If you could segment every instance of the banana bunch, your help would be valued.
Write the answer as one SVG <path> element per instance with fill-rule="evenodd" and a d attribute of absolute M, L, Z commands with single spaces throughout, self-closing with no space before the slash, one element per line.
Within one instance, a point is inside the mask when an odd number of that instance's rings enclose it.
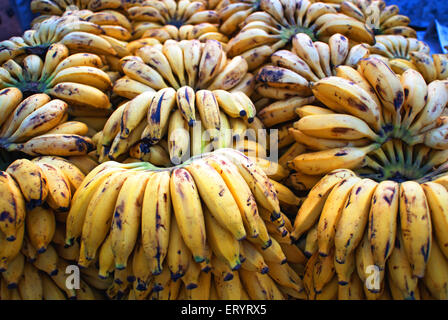
<path fill-rule="evenodd" d="M 64 156 L 77 156 L 84 155 L 93 150 L 93 141 L 87 136 L 88 132 L 88 127 L 85 123 L 78 121 L 67 121 L 68 117 L 68 105 L 64 101 L 57 99 L 51 99 L 46 93 L 34 94 L 24 99 L 21 91 L 15 87 L 0 89 L 0 109 L 3 116 L 0 125 L 0 146 L 7 151 L 19 151 L 28 155 L 35 156 L 43 154 L 47 155 Z"/>
<path fill-rule="evenodd" d="M 41 22 L 52 16 L 62 16 L 65 12 L 82 11 L 95 11 L 93 12 L 110 10 L 112 11 L 119 12 L 123 5 L 121 0 L 65 0 L 64 2 L 58 1 L 32 0 L 30 4 L 30 8 L 33 13 L 39 14 L 33 21 L 31 25 Z"/>
<path fill-rule="evenodd" d="M 219 28 L 220 32 L 224 34 L 229 36 L 233 36 L 240 30 L 240 26 L 244 23 L 245 19 L 252 13 L 260 10 L 260 1 L 254 0 L 219 0 L 215 5 L 214 1 L 209 1 L 209 6 L 212 5 L 218 13 L 221 22 Z"/>
<path fill-rule="evenodd" d="M 282 48 L 288 48 L 295 34 L 307 34 L 314 41 L 328 42 L 329 37 L 336 33 L 340 33 L 355 42 L 371 44 L 375 43 L 373 30 L 364 23 L 337 11 L 334 7 L 320 2 L 313 3 L 307 0 L 303 1 L 296 0 L 292 1 L 280 0 L 260 0 L 260 11 L 253 12 L 245 18 L 240 31 L 227 43 L 227 52 L 230 57 L 241 56 L 247 60 L 249 66 L 249 70 L 253 70 L 267 61 L 272 54 Z"/>
<path fill-rule="evenodd" d="M 305 264 L 306 260 L 299 248 L 291 243 L 289 236 L 293 225 L 281 209 L 281 204 L 295 201 L 295 197 L 287 187 L 273 181 L 253 162 L 239 151 L 232 149 L 220 149 L 213 152 L 194 157 L 180 166 L 162 169 L 144 162 L 122 164 L 112 161 L 101 164 L 92 170 L 85 178 L 74 194 L 66 222 L 65 245 L 69 248 L 76 248 L 78 255 L 77 264 L 88 269 L 95 268 L 97 260 L 99 278 L 114 279 L 106 294 L 111 298 L 150 299 L 208 299 L 214 282 L 219 299 L 254 297 L 262 294 L 264 285 L 275 293 L 264 293 L 271 299 L 283 298 L 287 295 L 299 297 L 303 289 L 299 275 Z M 256 285 L 249 279 L 265 278 Z M 181 293 L 185 289 L 186 298 Z"/>
<path fill-rule="evenodd" d="M 69 54 L 69 49 L 64 45 L 60 43 L 50 45 L 43 59 L 34 54 L 27 55 L 20 62 L 10 59 L 3 63 L 0 69 L 1 77 L 0 88 L 8 88 L 15 87 L 19 89 L 25 97 L 35 94 L 47 94 L 54 98 L 60 99 L 69 104 L 69 109 L 94 110 L 99 110 L 106 115 L 111 107 L 108 95 L 104 92 L 111 88 L 112 84 L 108 74 L 99 68 L 103 65 L 100 57 L 94 54 L 88 53 Z"/>
<path fill-rule="evenodd" d="M 115 94 L 130 99 L 145 91 L 153 92 L 168 87 L 178 90 L 182 87 L 188 86 L 188 90 L 223 90 L 235 92 L 240 91 L 249 96 L 253 92 L 254 84 L 254 76 L 248 72 L 248 65 L 242 57 L 228 58 L 222 44 L 215 40 L 207 40 L 204 44 L 198 40 L 187 40 L 177 41 L 169 39 L 163 44 L 157 44 L 147 45 L 137 49 L 134 56 L 128 56 L 121 59 L 124 76 L 116 81 L 113 88 Z"/>
<path fill-rule="evenodd" d="M 271 103 L 265 106 L 258 112 L 258 116 L 266 127 L 270 128 L 281 123 L 296 120 L 299 116 L 294 110 L 314 102 L 313 94 L 311 90 L 311 84 L 326 77 L 335 76 L 337 68 L 341 66 L 355 68 L 360 60 L 368 56 L 369 52 L 365 45 L 356 45 L 350 48 L 349 39 L 341 34 L 335 34 L 330 37 L 328 43 L 318 41 L 313 43 L 310 37 L 304 33 L 299 33 L 292 38 L 292 50 L 279 50 L 272 54 L 270 58 L 271 62 L 260 68 L 256 76 L 256 92 L 262 98 L 268 98 Z"/>
<path fill-rule="evenodd" d="M 313 106 L 304 106 L 305 111 L 297 110 L 303 116 L 293 124 L 293 128 L 288 129 L 298 143 L 305 145 L 310 151 L 299 155 L 289 163 L 296 171 L 308 175 L 322 175 L 339 168 L 356 169 L 365 165 L 369 154 L 382 154 L 380 147 L 394 145 L 393 138 L 403 145 L 402 149 L 405 150 L 422 145 L 430 149 L 439 151 L 443 154 L 447 145 L 443 134 L 446 130 L 446 118 L 440 118 L 448 102 L 447 81 L 436 80 L 427 85 L 422 75 L 414 70 L 410 69 L 403 73 L 400 77 L 393 72 L 384 61 L 373 57 L 369 57 L 360 61 L 358 70 L 345 66 L 336 67 L 336 76 L 324 78 L 312 84 L 311 88 L 315 98 L 327 107 Z M 404 161 L 401 157 L 398 162 Z"/>
<path fill-rule="evenodd" d="M 339 6 L 340 12 L 357 20 L 366 23 L 372 28 L 376 35 L 399 35 L 408 38 L 417 38 L 416 32 L 413 28 L 409 27 L 410 20 L 407 16 L 399 14 L 399 9 L 397 5 L 386 5 L 386 1 L 382 0 L 347 0 L 341 2 Z"/>
<path fill-rule="evenodd" d="M 430 48 L 425 42 L 412 38 L 407 38 L 397 35 L 384 35 L 377 36 L 375 45 L 368 47 L 372 56 L 382 59 L 387 62 L 394 72 L 401 74 L 408 69 L 414 69 L 422 74 L 427 83 L 437 80 L 444 80 L 448 78 L 448 54 L 430 54 Z"/>
<path fill-rule="evenodd" d="M 291 234 L 294 239 L 301 239 L 303 251 L 309 258 L 305 267 L 303 283 L 309 299 L 314 299 L 329 292 L 325 299 L 357 300 L 364 299 L 374 300 L 381 299 L 407 300 L 424 299 L 448 299 L 448 268 L 448 253 L 446 249 L 448 218 L 447 212 L 448 208 L 447 169 L 445 165 L 416 180 L 401 176 L 397 171 L 395 176 L 376 176 L 375 180 L 347 169 L 335 170 L 326 175 L 314 186 L 298 211 Z M 419 149 L 409 162 L 418 163 L 422 157 Z"/>
<path fill-rule="evenodd" d="M 192 155 L 197 155 L 214 149 L 231 147 L 234 140 L 242 141 L 246 138 L 257 139 L 254 126 L 255 109 L 248 97 L 243 92 L 231 92 L 223 90 L 199 90 L 195 93 L 191 87 L 185 86 L 176 90 L 170 87 L 155 92 L 147 91 L 140 94 L 133 99 L 120 105 L 112 114 L 106 122 L 103 128 L 95 138 L 100 162 L 111 160 L 117 160 L 129 153 L 131 157 L 163 166 L 170 165 L 166 160 L 168 155 L 173 164 L 180 164 Z"/>
<path fill-rule="evenodd" d="M 77 14 L 70 11 L 61 17 L 57 16 L 52 16 L 41 22 L 35 24 L 32 29 L 25 31 L 21 37 L 16 36 L 0 42 L 0 63 L 25 55 L 34 54 L 44 57 L 49 47 L 53 44 L 60 43 L 66 45 L 73 53 L 82 52 L 92 53 L 109 57 L 130 54 L 126 50 L 127 42 L 120 40 L 119 35 L 121 31 L 115 33 L 107 25 L 101 26 L 96 23 L 101 21 L 95 18 L 95 14 L 91 14 L 91 21 L 87 21 Z M 118 26 L 109 26 L 115 28 Z"/>
<path fill-rule="evenodd" d="M 212 39 L 224 43 L 228 43 L 228 37 L 220 32 L 218 24 L 220 21 L 217 11 L 208 9 L 206 1 L 193 1 L 189 0 L 175 1 L 148 0 L 136 3 L 129 1 L 126 7 L 127 13 L 133 25 L 133 38 L 137 41 L 129 45 L 133 47 L 146 39 L 155 39 L 162 43 L 169 39 L 178 40 L 176 41 L 185 40 L 197 39 L 202 42 Z"/>

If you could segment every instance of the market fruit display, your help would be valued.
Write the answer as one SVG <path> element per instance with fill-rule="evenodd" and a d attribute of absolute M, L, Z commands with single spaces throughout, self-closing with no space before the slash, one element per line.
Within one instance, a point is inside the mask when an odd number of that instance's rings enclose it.
<path fill-rule="evenodd" d="M 425 42 L 417 39 L 410 22 L 397 6 L 376 0 L 318 1 L 300 0 L 98 0 L 74 1 L 32 0 L 30 9 L 38 14 L 28 31 L 0 42 L 0 188 L 0 300 L 287 300 L 448 300 L 448 59 L 446 54 L 433 53 Z M 78 271 L 79 289 L 66 285 L 71 270 Z"/>

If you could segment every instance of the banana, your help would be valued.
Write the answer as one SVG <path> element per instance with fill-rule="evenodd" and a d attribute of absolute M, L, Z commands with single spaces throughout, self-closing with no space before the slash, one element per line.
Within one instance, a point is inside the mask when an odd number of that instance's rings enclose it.
<path fill-rule="evenodd" d="M 339 77 L 332 76 L 319 80 L 311 85 L 312 92 L 317 99 L 325 104 L 325 106 L 338 113 L 348 113 L 361 119 L 378 132 L 380 129 L 379 124 L 381 124 L 381 116 L 380 107 L 372 97 L 370 93 L 361 86 L 349 80 Z"/>
<path fill-rule="evenodd" d="M 55 215 L 51 209 L 45 209 L 41 207 L 37 207 L 27 212 L 26 226 L 28 238 L 29 238 L 31 243 L 38 253 L 44 253 L 52 239 L 55 231 Z"/>
<path fill-rule="evenodd" d="M 350 115 L 336 114 L 328 114 L 326 115 L 311 115 L 302 118 L 294 124 L 294 127 L 304 133 L 304 134 L 320 138 L 329 139 L 356 140 L 364 138 L 368 138 L 376 142 L 380 137 L 363 121 L 356 117 Z"/>
<path fill-rule="evenodd" d="M 351 278 L 348 284 L 346 285 L 339 285 L 338 288 L 338 300 L 364 300 L 365 298 L 363 290 L 363 285 L 359 277 L 356 273 L 354 273 Z"/>
<path fill-rule="evenodd" d="M 87 264 L 95 258 L 97 250 L 106 237 L 110 229 L 111 223 L 116 201 L 119 193 L 124 182 L 133 172 L 116 172 L 106 178 L 97 186 L 97 190 L 93 192 L 93 193 L 86 209 L 85 218 L 82 226 L 81 241 L 81 250 L 84 249 L 84 254 L 87 260 L 85 263 Z M 82 266 L 81 262 L 78 263 Z"/>
<path fill-rule="evenodd" d="M 68 107 L 66 103 L 60 100 L 55 99 L 46 104 L 35 111 L 25 118 L 17 129 L 12 135 L 8 137 L 8 141 L 13 142 L 20 142 L 32 137 L 42 134 L 46 132 L 54 127 L 59 123 L 60 123 L 66 112 Z"/>
<path fill-rule="evenodd" d="M 86 66 L 77 66 L 73 67 L 69 67 L 62 70 L 48 80 L 47 79 L 49 86 L 54 86 L 59 83 L 64 82 L 74 82 L 81 83 L 92 86 L 102 91 L 106 91 L 112 86 L 112 82 L 108 74 L 100 69 L 92 67 Z"/>
<path fill-rule="evenodd" d="M 238 151 L 231 149 L 220 149 L 214 152 L 217 154 L 222 154 L 237 166 L 239 172 L 246 182 L 251 190 L 258 204 L 268 210 L 271 214 L 271 219 L 276 221 L 280 216 L 280 207 L 276 191 L 266 174 L 262 170 L 257 167 L 255 163 Z"/>
<path fill-rule="evenodd" d="M 170 183 L 170 175 L 166 172 L 159 172 L 151 176 L 146 187 L 143 197 L 142 212 L 142 245 L 144 253 L 148 261 L 148 265 L 151 272 L 155 275 L 160 274 L 164 260 L 167 254 L 168 249 L 171 220 L 171 203 L 169 200 L 171 196 Z"/>
<path fill-rule="evenodd" d="M 192 175 L 192 176 L 202 199 L 210 211 L 213 217 L 221 226 L 227 230 L 238 240 L 244 239 L 246 237 L 246 233 L 240 211 L 237 204 L 224 180 L 216 170 L 209 164 L 200 158 L 184 168 Z M 223 151 L 227 149 L 219 149 Z M 209 182 L 213 180 L 213 184 Z"/>
<path fill-rule="evenodd" d="M 217 138 L 219 129 L 221 128 L 221 122 L 218 103 L 215 97 L 211 91 L 207 90 L 200 90 L 196 92 L 196 106 L 200 116 L 202 124 L 212 139 Z"/>
<path fill-rule="evenodd" d="M 236 56 L 229 61 L 219 73 L 215 77 L 213 81 L 207 88 L 214 91 L 219 89 L 227 91 L 233 88 L 234 89 L 245 80 L 248 81 L 251 79 L 246 77 L 248 70 L 248 64 L 244 57 L 240 56 Z M 198 74 L 201 76 L 201 73 Z"/>
<path fill-rule="evenodd" d="M 21 101 L 23 96 L 21 91 L 14 87 L 10 87 L 12 88 L 5 88 L 0 91 L 0 99 L 1 111 L 4 116 L 0 119 L 0 126 L 2 126 L 8 118 L 10 114 L 14 111 Z"/>
<path fill-rule="evenodd" d="M 43 291 L 42 280 L 39 274 L 37 269 L 31 264 L 26 262 L 24 268 L 23 272 L 23 276 L 18 284 L 18 289 L 22 300 L 42 300 L 43 295 Z"/>
<path fill-rule="evenodd" d="M 0 174 L 0 209 L 1 213 L 0 226 L 0 231 L 2 231 L 7 241 L 14 242 L 19 234 L 20 229 L 24 225 L 26 213 L 25 200 L 20 190 L 19 186 L 14 179 L 9 173 L 2 171 Z"/>
<path fill-rule="evenodd" d="M 323 207 L 321 215 L 318 224 L 318 235 L 317 233 L 318 240 L 319 254 L 325 258 L 330 252 L 331 247 L 333 247 L 337 224 L 338 224 L 342 211 L 345 206 L 350 193 L 355 184 L 361 179 L 357 177 L 349 177 L 336 184 L 329 194 Z"/>
<path fill-rule="evenodd" d="M 404 90 L 397 75 L 389 68 L 385 62 L 374 57 L 370 57 L 360 61 L 359 70 L 375 90 L 385 109 L 394 114 L 400 111 L 403 105 L 404 99 Z"/>
<path fill-rule="evenodd" d="M 79 31 L 76 31 L 65 34 L 59 42 L 65 45 L 71 50 L 86 51 L 101 55 L 116 55 L 116 52 L 108 41 L 101 37 L 101 36 L 90 33 Z"/>
<path fill-rule="evenodd" d="M 404 250 L 404 246 L 401 234 L 400 233 L 396 236 L 394 247 L 387 262 L 387 266 L 389 283 L 393 281 L 393 284 L 400 292 L 403 296 L 404 299 L 415 300 L 417 295 L 415 291 L 418 291 L 418 278 L 413 276 L 413 272 L 405 252 Z"/>
<path fill-rule="evenodd" d="M 72 299 L 72 300 L 76 298 L 76 293 L 75 289 L 71 288 L 65 284 L 67 284 L 68 276 L 70 275 L 66 273 L 67 267 L 70 265 L 64 260 L 60 259 L 58 262 L 58 272 L 53 276 L 51 278 L 58 287 L 60 289 L 64 292 L 68 299 Z"/>
<path fill-rule="evenodd" d="M 424 79 L 420 73 L 414 70 L 410 69 L 405 71 L 400 77 L 400 81 L 403 87 L 404 93 L 405 93 L 403 106 L 405 113 L 403 117 L 403 126 L 407 128 L 411 125 L 413 121 L 417 116 L 424 108 L 427 102 L 428 94 L 428 87 Z"/>
<path fill-rule="evenodd" d="M 142 139 L 147 139 L 153 144 L 154 144 L 161 140 L 164 132 L 168 129 L 168 125 L 169 115 L 174 106 L 176 97 L 176 91 L 172 88 L 167 88 L 158 91 L 152 99 L 147 115 L 148 124 L 149 128 L 149 132 L 148 132 L 142 136 Z"/>
<path fill-rule="evenodd" d="M 33 156 L 39 156 L 43 154 L 47 155 L 66 156 L 85 155 L 93 149 L 93 144 L 90 138 L 81 136 L 74 134 L 45 134 L 33 138 L 23 143 L 13 144 L 15 143 L 8 144 L 6 148 L 9 151 L 20 151 Z"/>
<path fill-rule="evenodd" d="M 57 211 L 67 211 L 70 207 L 71 198 L 72 192 L 70 188 L 70 183 L 67 177 L 61 169 L 57 167 L 50 163 L 46 163 L 37 161 L 38 158 L 33 160 L 36 165 L 40 167 L 46 178 L 49 192 L 46 200 L 50 207 Z"/>
<path fill-rule="evenodd" d="M 29 160 L 25 159 L 18 159 L 7 167 L 6 172 L 12 176 L 19 186 L 22 193 L 26 201 L 26 206 L 28 209 L 32 209 L 37 206 L 41 205 L 46 198 L 49 192 L 46 178 L 43 172 L 39 167 Z"/>
<path fill-rule="evenodd" d="M 245 116 L 242 116 L 249 125 L 253 123 L 255 121 L 256 111 L 257 113 L 256 108 L 251 99 L 244 93 L 240 91 L 236 91 L 231 93 L 233 97 L 240 106 L 240 108 L 244 108 L 246 112 Z"/>
<path fill-rule="evenodd" d="M 118 196 L 115 207 L 114 216 L 112 221 L 111 230 L 112 251 L 113 251 L 115 259 L 115 268 L 119 270 L 125 269 L 129 257 L 135 245 L 139 231 L 141 220 L 142 201 L 146 185 L 150 176 L 153 173 L 141 173 L 129 176 L 123 184 Z"/>
<path fill-rule="evenodd" d="M 213 278 L 216 290 L 217 295 L 220 300 L 242 300 L 242 284 L 238 272 L 234 272 L 234 275 L 232 279 L 227 280 L 221 276 L 215 275 Z"/>
<path fill-rule="evenodd" d="M 218 259 L 222 259 L 232 270 L 238 270 L 241 266 L 239 246 L 237 239 L 227 230 L 221 226 L 218 222 L 212 215 L 208 209 L 204 208 L 204 213 L 205 225 L 207 232 L 207 238 L 211 248 L 213 252 L 217 257 Z"/>
<path fill-rule="evenodd" d="M 379 270 L 379 274 L 372 274 L 371 266 L 375 265 L 374 264 L 373 259 L 371 252 L 369 240 L 366 231 L 363 238 L 360 243 L 356 249 L 355 253 L 355 257 L 356 267 L 357 273 L 362 282 L 365 295 L 368 300 L 375 300 L 379 298 L 381 294 L 384 289 L 384 270 Z"/>
<path fill-rule="evenodd" d="M 444 253 L 445 257 L 448 257 L 448 253 L 447 246 L 448 241 L 446 232 L 448 225 L 448 216 L 447 207 L 446 203 L 448 198 L 448 191 L 441 185 L 434 182 L 427 182 L 421 185 L 425 193 L 428 203 L 430 210 L 430 214 L 435 233 L 435 237 L 439 246 L 440 250 Z"/>
<path fill-rule="evenodd" d="M 64 294 L 56 285 L 50 277 L 44 274 L 42 277 L 43 298 L 45 300 L 66 300 L 66 298 Z"/>
<path fill-rule="evenodd" d="M 2 281 L 6 282 L 6 285 L 7 289 L 12 289 L 17 288 L 19 282 L 22 276 L 24 271 L 25 261 L 25 256 L 20 253 L 12 260 L 11 260 L 9 264 L 7 269 L 2 273 Z"/>
<path fill-rule="evenodd" d="M 121 117 L 120 132 L 120 138 L 128 138 L 130 134 L 139 124 L 143 120 L 145 116 L 148 112 L 151 101 L 154 96 L 153 92 L 144 92 L 139 95 L 130 101 L 126 105 L 123 109 Z"/>
<path fill-rule="evenodd" d="M 444 82 L 439 80 L 436 80 L 428 84 L 428 94 L 426 104 L 412 124 L 409 129 L 412 134 L 416 134 L 420 132 L 424 127 L 433 123 L 437 120 L 442 113 L 444 108 L 448 102 L 448 90 Z"/>
<path fill-rule="evenodd" d="M 399 210 L 401 231 L 403 236 L 403 246 L 408 257 L 414 276 L 421 278 L 424 276 L 426 266 L 430 253 L 432 237 L 432 229 L 429 208 L 425 194 L 422 188 L 417 182 L 411 181 L 406 181 L 401 184 L 400 191 L 400 199 Z"/>
<path fill-rule="evenodd" d="M 294 228 L 290 236 L 294 239 L 297 240 L 317 222 L 320 214 L 326 202 L 327 197 L 336 184 L 349 177 L 354 176 L 354 174 L 351 170 L 343 169 L 339 169 L 329 173 L 318 182 L 311 190 L 308 196 L 302 204 L 298 212 L 297 217 L 294 222 Z"/>
<path fill-rule="evenodd" d="M 191 127 L 196 123 L 195 104 L 195 92 L 190 86 L 185 86 L 178 89 L 176 93 L 176 97 L 177 105 L 182 115 L 187 122 L 189 127 Z"/>
<path fill-rule="evenodd" d="M 9 115 L 10 116 L 4 119 L 5 121 L 3 125 L 0 135 L 6 138 L 11 136 L 20 126 L 24 119 L 47 103 L 52 99 L 47 95 L 42 93 L 33 95 L 23 100 Z"/>
<path fill-rule="evenodd" d="M 69 181 L 72 193 L 74 193 L 81 184 L 85 177 L 84 173 L 69 161 L 61 157 L 51 156 L 45 156 L 43 157 L 39 157 L 32 160 L 33 162 L 38 163 L 47 163 L 56 167 L 59 168 Z"/>
<path fill-rule="evenodd" d="M 346 263 L 346 259 L 351 255 L 359 244 L 361 240 L 368 222 L 370 208 L 372 201 L 372 197 L 378 187 L 378 183 L 370 179 L 363 179 L 354 185 L 348 197 L 346 206 L 343 209 L 336 229 L 335 240 L 335 265 Z"/>
<path fill-rule="evenodd" d="M 207 158 L 206 161 L 209 164 L 218 172 L 225 182 L 237 204 L 241 214 L 246 232 L 250 237 L 255 238 L 259 236 L 258 224 L 257 220 L 258 212 L 257 204 L 255 198 L 246 182 L 239 172 L 237 167 L 223 156 L 218 155 L 214 155 Z"/>
<path fill-rule="evenodd" d="M 92 129 L 93 128 L 90 128 L 85 124 L 81 122 L 77 121 L 67 121 L 56 126 L 52 129 L 48 131 L 47 130 L 47 134 L 71 134 L 83 136 L 91 136 L 91 132 L 96 132 L 94 131 L 88 131 Z"/>
<path fill-rule="evenodd" d="M 59 258 L 58 254 L 53 245 L 49 244 L 46 249 L 45 252 L 39 254 L 33 264 L 36 268 L 46 273 L 51 276 L 52 276 L 57 272 L 58 272 L 57 266 L 57 262 Z"/>
<path fill-rule="evenodd" d="M 25 226 L 23 223 L 18 229 L 15 236 L 15 240 L 11 241 L 7 237 L 2 231 L 0 234 L 0 271 L 3 272 L 8 268 L 9 263 L 18 255 L 21 250 L 24 239 L 24 234 Z"/>
<path fill-rule="evenodd" d="M 72 197 L 72 204 L 67 217 L 66 228 L 66 245 L 72 245 L 75 239 L 81 236 L 86 212 L 95 190 L 105 179 L 115 172 L 122 171 L 120 168 L 116 168 L 114 163 L 112 163 L 112 167 L 108 167 L 108 164 L 100 165 L 91 171 L 85 178 L 82 183 Z"/>
<path fill-rule="evenodd" d="M 101 279 L 107 279 L 110 274 L 114 271 L 114 256 L 112 250 L 112 245 L 110 233 L 109 234 L 101 246 L 99 251 L 98 260 L 99 269 L 98 273 L 98 277 Z"/>
<path fill-rule="evenodd" d="M 307 153 L 297 156 L 293 161 L 294 168 L 299 171 L 305 174 L 314 175 L 324 174 L 340 168 L 353 169 L 358 168 L 362 163 L 366 155 L 378 148 L 378 144 L 375 143 L 364 147 L 345 147 Z"/>
<path fill-rule="evenodd" d="M 58 82 L 55 86 L 48 89 L 46 91 L 49 95 L 53 96 L 66 102 L 70 105 L 77 106 L 94 108 L 99 109 L 110 109 L 111 104 L 107 95 L 100 90 L 92 86 L 84 84 L 72 82 Z"/>
<path fill-rule="evenodd" d="M 247 240 L 240 241 L 240 253 L 246 260 L 242 261 L 241 268 L 253 272 L 258 272 L 264 274 L 268 272 L 269 268 L 260 252 Z"/>
<path fill-rule="evenodd" d="M 338 281 L 339 286 L 345 286 L 349 284 L 356 268 L 355 259 L 355 253 L 351 252 L 349 255 L 344 258 L 345 259 L 343 263 L 339 263 L 336 259 L 336 256 L 334 256 L 334 266 Z"/>
<path fill-rule="evenodd" d="M 191 254 L 183 239 L 176 221 L 176 219 L 172 219 L 171 223 L 169 243 L 168 250 L 166 258 L 168 267 L 171 273 L 171 277 L 172 281 L 176 282 L 185 275 L 187 269 L 188 269 L 191 258 L 188 256 Z"/>
<path fill-rule="evenodd" d="M 448 263 L 441 250 L 436 242 L 432 244 L 432 248 L 429 257 L 423 280 L 423 282 L 428 289 L 432 296 L 440 300 L 444 300 L 448 299 L 448 279 L 447 277 Z"/>
<path fill-rule="evenodd" d="M 188 156 L 189 145 L 190 143 L 189 128 L 188 124 L 185 120 L 180 110 L 176 109 L 170 116 L 168 127 L 168 144 L 171 162 L 176 165 L 180 164 L 184 162 Z"/>
<path fill-rule="evenodd" d="M 173 207 L 177 223 L 185 243 L 193 254 L 195 262 L 201 262 L 205 260 L 207 256 L 206 239 L 206 232 L 203 212 L 198 190 L 198 188 L 194 182 L 192 175 L 186 169 L 177 169 L 172 172 L 170 183 L 170 188 Z"/>
<path fill-rule="evenodd" d="M 376 266 L 377 266 L 382 270 L 386 267 L 386 262 L 393 250 L 396 235 L 399 200 L 399 184 L 395 182 L 387 180 L 379 183 L 372 197 L 371 210 L 370 208 L 368 227 L 368 237 L 370 242 L 373 258 Z"/>
<path fill-rule="evenodd" d="M 132 288 L 136 291 L 144 291 L 148 290 L 148 284 L 151 274 L 149 265 L 149 261 L 145 255 L 143 247 L 139 242 L 136 246 L 132 255 L 132 272 L 135 277 L 135 280 Z"/>
<path fill-rule="evenodd" d="M 244 288 L 246 289 L 247 293 L 252 300 L 271 300 L 272 298 L 269 288 L 268 283 L 265 279 L 269 278 L 270 279 L 269 275 L 256 272 L 249 271 L 242 269 L 238 271 L 239 275 Z"/>
<path fill-rule="evenodd" d="M 218 103 L 220 108 L 228 115 L 233 118 L 237 118 L 246 116 L 246 111 L 244 107 L 236 101 L 234 96 L 229 92 L 225 90 L 221 89 L 217 89 L 212 91 Z"/>

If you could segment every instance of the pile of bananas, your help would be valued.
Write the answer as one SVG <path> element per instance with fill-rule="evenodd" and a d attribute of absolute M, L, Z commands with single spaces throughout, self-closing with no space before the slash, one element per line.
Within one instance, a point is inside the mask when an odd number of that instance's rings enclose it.
<path fill-rule="evenodd" d="M 448 54 L 431 54 L 427 43 L 418 40 L 407 16 L 401 15 L 397 6 L 378 0 L 31 0 L 31 10 L 40 15 L 32 21 L 32 29 L 0 43 L 0 166 L 6 171 L 0 171 L 0 299 L 235 299 L 448 299 L 448 112 Z M 80 289 L 67 288 L 68 268 L 80 267 Z"/>

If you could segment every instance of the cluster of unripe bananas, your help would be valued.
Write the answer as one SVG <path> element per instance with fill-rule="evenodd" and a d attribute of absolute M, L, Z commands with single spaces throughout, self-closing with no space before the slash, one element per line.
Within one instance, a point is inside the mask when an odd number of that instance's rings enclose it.
<path fill-rule="evenodd" d="M 31 10 L 40 15 L 32 21 L 32 30 L 0 42 L 0 160 L 5 158 L 0 173 L 0 299 L 259 299 L 448 299 L 448 85 L 448 54 L 431 54 L 427 44 L 417 39 L 408 17 L 399 13 L 398 7 L 381 0 L 92 0 L 31 0 Z M 68 268 L 80 268 L 80 289 L 66 287 Z M 375 285 L 370 286 L 371 272 L 378 275 Z"/>

